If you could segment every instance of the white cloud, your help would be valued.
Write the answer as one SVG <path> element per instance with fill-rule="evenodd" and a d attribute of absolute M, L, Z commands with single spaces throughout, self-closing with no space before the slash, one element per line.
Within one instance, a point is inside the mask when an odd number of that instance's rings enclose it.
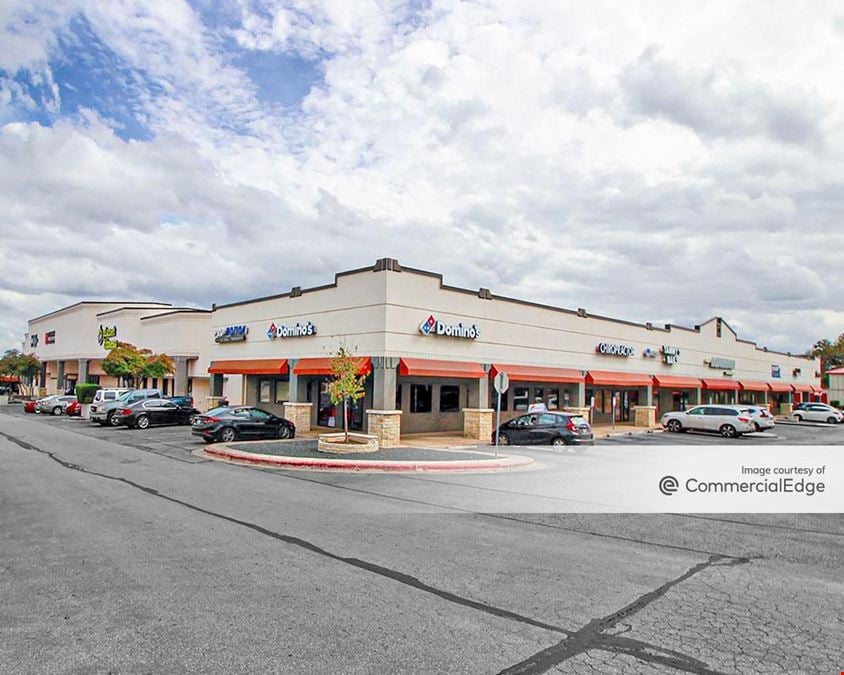
<path fill-rule="evenodd" d="M 143 142 L 118 139 L 101 112 L 57 122 L 52 128 L 11 121 L 0 130 L 0 154 L 7 169 L 0 173 L 0 261 L 10 273 L 0 303 L 7 344 L 20 336 L 25 318 L 92 294 L 207 304 L 324 282 L 339 270 L 367 264 L 384 255 L 444 273 L 449 282 L 625 318 L 693 324 L 720 312 L 746 337 L 775 348 L 799 350 L 825 335 L 842 333 L 841 219 L 844 214 L 844 92 L 837 83 L 842 40 L 833 3 L 817 3 L 812 10 L 764 3 L 590 3 L 588 7 L 539 2 L 437 2 L 415 10 L 401 3 L 241 0 L 227 11 L 237 22 L 205 23 L 187 2 L 121 2 L 18 5 L 0 15 L 7 29 L 0 66 L 52 75 L 45 67 L 58 30 L 79 10 L 110 49 L 161 91 L 139 91 L 153 138 Z M 279 112 L 260 103 L 254 86 L 227 49 L 227 39 L 245 49 L 320 58 L 324 76 L 297 109 Z M 21 29 L 22 11 L 36 18 L 37 30 Z M 107 290 L 91 278 L 115 280 Z"/>

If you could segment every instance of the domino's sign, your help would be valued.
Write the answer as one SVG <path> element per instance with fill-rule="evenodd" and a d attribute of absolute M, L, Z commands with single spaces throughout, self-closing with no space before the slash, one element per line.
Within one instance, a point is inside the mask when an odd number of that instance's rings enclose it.
<path fill-rule="evenodd" d="M 305 323 L 298 322 L 294 325 L 277 325 L 273 322 L 270 326 L 267 332 L 267 337 L 271 340 L 279 338 L 302 337 L 317 335 L 316 325 L 309 321 Z"/>
<path fill-rule="evenodd" d="M 455 337 L 476 340 L 480 335 L 480 330 L 476 324 L 468 325 L 461 322 L 454 324 L 447 324 L 436 319 L 433 314 L 419 326 L 419 331 L 426 336 L 432 335 L 437 336 Z"/>

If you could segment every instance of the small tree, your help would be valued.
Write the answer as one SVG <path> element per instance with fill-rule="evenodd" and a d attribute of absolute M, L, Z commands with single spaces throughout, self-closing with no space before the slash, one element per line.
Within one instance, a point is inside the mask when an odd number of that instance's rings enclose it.
<path fill-rule="evenodd" d="M 150 349 L 139 349 L 128 343 L 118 342 L 116 347 L 112 348 L 102 363 L 102 368 L 105 373 L 111 376 L 131 380 L 133 385 L 137 387 L 144 377 L 151 377 L 158 378 L 175 372 L 175 365 L 172 359 L 165 354 L 154 354 Z"/>
<path fill-rule="evenodd" d="M 2 358 L 0 358 L 0 374 L 5 375 L 18 376 L 21 380 L 21 386 L 25 389 L 27 383 L 31 383 L 33 379 L 41 370 L 41 363 L 35 355 L 21 353 L 19 350 L 11 349 L 6 351 Z"/>
<path fill-rule="evenodd" d="M 328 385 L 328 392 L 333 405 L 343 404 L 343 416 L 345 437 L 344 442 L 349 443 L 348 428 L 348 401 L 356 402 L 364 396 L 364 383 L 367 375 L 359 373 L 362 360 L 354 358 L 353 354 L 341 345 L 337 352 L 331 356 L 331 367 L 333 379 Z"/>

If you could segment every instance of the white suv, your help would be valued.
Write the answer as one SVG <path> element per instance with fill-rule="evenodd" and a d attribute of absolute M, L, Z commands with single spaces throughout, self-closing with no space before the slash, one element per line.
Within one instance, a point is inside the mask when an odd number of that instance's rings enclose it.
<path fill-rule="evenodd" d="M 103 423 L 105 422 L 104 410 L 105 404 L 109 402 L 116 401 L 120 396 L 132 390 L 129 388 L 104 388 L 96 391 L 90 409 L 90 419 L 93 421 Z M 99 421 L 102 417 L 102 422 Z"/>
<path fill-rule="evenodd" d="M 661 425 L 671 432 L 683 432 L 689 430 L 711 431 L 716 432 L 727 438 L 735 438 L 745 433 L 750 433 L 756 430 L 751 415 L 745 410 L 747 406 L 711 405 L 700 405 L 687 410 L 667 413 L 661 419 Z"/>
<path fill-rule="evenodd" d="M 844 418 L 844 414 L 838 409 L 826 404 L 820 403 L 809 403 L 804 405 L 798 410 L 794 411 L 793 416 L 797 421 L 814 421 L 827 422 L 831 424 L 841 423 Z"/>

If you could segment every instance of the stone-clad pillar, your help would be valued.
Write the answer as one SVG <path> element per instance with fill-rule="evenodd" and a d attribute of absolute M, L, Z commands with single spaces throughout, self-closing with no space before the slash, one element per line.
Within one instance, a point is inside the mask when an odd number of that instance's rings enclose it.
<path fill-rule="evenodd" d="M 394 357 L 373 357 L 372 361 L 373 375 L 373 393 L 372 408 L 367 410 L 367 432 L 378 437 L 379 447 L 394 447 L 400 444 L 400 430 L 401 410 L 395 410 L 398 358 Z"/>
<path fill-rule="evenodd" d="M 188 378 L 188 357 L 184 356 L 175 356 L 173 358 L 175 362 L 175 371 L 173 387 L 173 395 L 179 396 L 183 396 L 187 394 Z"/>
<path fill-rule="evenodd" d="M 57 363 L 56 388 L 56 394 L 64 394 L 64 389 L 65 369 L 64 371 L 65 363 L 63 360 L 58 360 Z"/>
<path fill-rule="evenodd" d="M 294 372 L 295 366 L 299 359 L 288 359 L 289 384 L 288 391 L 288 402 L 295 403 L 300 400 L 299 395 L 299 376 Z"/>
<path fill-rule="evenodd" d="M 80 358 L 78 361 L 78 375 L 77 384 L 83 384 L 88 382 L 89 372 L 89 360 Z"/>

